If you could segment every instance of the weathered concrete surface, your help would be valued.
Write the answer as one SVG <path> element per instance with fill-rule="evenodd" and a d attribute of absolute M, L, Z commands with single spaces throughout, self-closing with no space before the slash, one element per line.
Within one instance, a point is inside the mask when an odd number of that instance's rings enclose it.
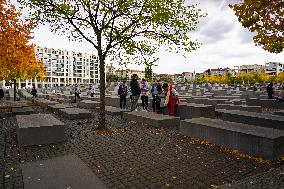
<path fill-rule="evenodd" d="M 225 121 L 217 119 L 203 118 L 195 118 L 191 119 L 188 119 L 181 121 L 180 128 L 180 133 L 187 136 L 191 137 L 195 137 L 200 139 L 205 140 L 211 143 L 234 150 L 238 150 L 245 153 L 261 156 L 270 159 L 274 159 L 280 157 L 284 155 L 284 131 L 275 129 L 253 126 L 255 125 L 250 125 L 232 122 Z"/>
<path fill-rule="evenodd" d="M 84 119 L 91 118 L 91 112 L 87 110 L 78 108 L 66 108 L 64 109 L 59 109 L 59 113 L 64 117 L 71 120 L 76 119 Z"/>
<path fill-rule="evenodd" d="M 216 114 L 222 119 L 228 121 L 241 123 L 259 126 L 264 127 L 277 129 L 284 130 L 284 117 L 270 114 L 259 113 L 243 111 L 233 110 L 216 109 Z"/>
<path fill-rule="evenodd" d="M 23 179 L 25 188 L 30 189 L 77 189 L 106 189 L 106 186 L 102 182 L 86 165 L 81 159 L 74 155 L 64 156 L 42 161 L 27 163 L 21 165 L 23 175 Z"/>
<path fill-rule="evenodd" d="M 17 115 L 16 118 L 18 126 L 17 127 L 17 134 L 18 144 L 25 146 L 31 145 L 35 145 L 60 142 L 65 140 L 65 134 L 64 136 L 65 128 L 65 124 L 60 121 L 51 115 L 49 114 L 31 114 L 29 115 Z"/>

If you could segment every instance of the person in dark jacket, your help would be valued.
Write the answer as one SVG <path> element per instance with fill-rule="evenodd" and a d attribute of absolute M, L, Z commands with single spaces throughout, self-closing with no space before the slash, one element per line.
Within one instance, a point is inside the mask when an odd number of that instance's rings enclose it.
<path fill-rule="evenodd" d="M 156 79 L 152 85 L 151 93 L 152 95 L 152 106 L 153 112 L 160 113 L 161 113 L 161 109 L 160 104 L 161 99 L 160 97 L 162 92 L 162 88 L 160 84 Z"/>
<path fill-rule="evenodd" d="M 33 98 L 36 98 L 37 96 L 37 91 L 35 87 L 35 85 L 33 85 L 33 87 L 31 91 L 31 93 L 33 96 Z"/>
<path fill-rule="evenodd" d="M 126 83 L 126 81 L 123 81 L 120 85 L 118 90 L 118 94 L 120 97 L 120 109 L 125 109 L 126 105 L 126 98 L 128 91 Z"/>
<path fill-rule="evenodd" d="M 0 90 L 0 100 L 4 98 L 4 91 L 1 87 Z"/>
<path fill-rule="evenodd" d="M 273 99 L 273 93 L 274 95 L 273 87 L 273 83 L 270 83 L 267 87 L 266 89 L 268 94 L 268 98 L 271 99 Z"/>
<path fill-rule="evenodd" d="M 130 85 L 131 93 L 131 111 L 137 111 L 138 100 L 141 92 L 140 89 L 140 88 L 139 84 L 137 80 L 138 78 L 137 74 L 133 74 L 131 77 Z"/>

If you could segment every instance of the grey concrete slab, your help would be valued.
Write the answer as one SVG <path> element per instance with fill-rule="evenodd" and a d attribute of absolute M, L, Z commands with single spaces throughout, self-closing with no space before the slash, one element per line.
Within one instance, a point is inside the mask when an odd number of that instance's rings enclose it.
<path fill-rule="evenodd" d="M 177 110 L 176 115 L 182 119 L 187 119 L 192 118 L 203 117 L 214 118 L 215 116 L 215 110 L 214 106 L 210 105 L 199 104 L 191 103 L 181 103 L 180 105 L 179 103 Z"/>
<path fill-rule="evenodd" d="M 274 159 L 280 157 L 284 155 L 284 131 L 270 128 L 259 127 L 257 126 L 245 124 L 226 121 L 221 120 L 217 119 L 203 118 L 194 118 L 192 119 L 188 119 L 181 121 L 180 128 L 180 133 L 187 136 L 191 137 L 195 137 L 218 145 L 224 147 L 234 150 L 238 150 L 245 153 L 261 156 L 270 159 Z"/>
<path fill-rule="evenodd" d="M 248 98 L 246 102 L 248 104 L 246 105 L 262 106 L 264 108 L 269 108 L 280 109 L 284 109 L 284 101 L 279 101 L 276 99 L 264 99 L 252 98 Z"/>
<path fill-rule="evenodd" d="M 75 108 L 67 108 L 63 109 L 59 109 L 59 114 L 60 114 L 64 117 L 71 120 L 78 119 L 87 119 L 92 117 L 91 112 L 85 109 Z"/>
<path fill-rule="evenodd" d="M 27 146 L 30 145 L 35 145 L 61 142 L 65 140 L 65 134 L 64 136 L 65 128 L 65 124 L 60 121 L 51 115 L 49 114 L 32 114 L 28 115 L 18 115 L 16 116 L 17 124 L 17 138 L 19 145 Z"/>
<path fill-rule="evenodd" d="M 275 115 L 284 116 L 284 110 L 279 110 L 277 111 L 274 112 Z"/>
<path fill-rule="evenodd" d="M 79 108 L 92 109 L 94 109 L 99 108 L 100 104 L 100 103 L 95 101 L 89 100 L 84 100 L 79 102 L 78 101 L 77 105 Z"/>
<path fill-rule="evenodd" d="M 260 106 L 252 106 L 242 105 L 226 104 L 218 104 L 216 107 L 216 109 L 219 109 L 234 110 L 247 111 L 252 112 L 256 112 L 261 113 L 262 111 L 262 107 Z"/>
<path fill-rule="evenodd" d="M 218 114 L 219 115 L 221 119 L 234 122 L 242 123 L 264 127 L 277 129 L 284 130 L 284 117 L 270 114 L 260 113 L 243 111 L 233 110 L 216 109 L 216 114 Z"/>
<path fill-rule="evenodd" d="M 74 107 L 73 106 L 68 104 L 54 104 L 52 105 L 48 105 L 47 108 L 48 110 L 55 113 L 59 113 L 59 109 L 70 108 Z"/>
<path fill-rule="evenodd" d="M 12 108 L 12 113 L 15 115 L 27 115 L 31 114 L 35 112 L 33 108 L 31 107 L 21 107 L 19 108 Z"/>
<path fill-rule="evenodd" d="M 59 157 L 47 160 L 22 164 L 21 165 L 23 176 L 24 185 L 26 189 L 106 189 L 106 186 L 104 184 L 81 159 L 74 155 Z"/>
<path fill-rule="evenodd" d="M 131 112 L 128 110 L 123 110 L 119 108 L 110 106 L 106 106 L 105 110 L 106 108 L 106 113 L 110 115 L 122 116 L 123 112 Z"/>

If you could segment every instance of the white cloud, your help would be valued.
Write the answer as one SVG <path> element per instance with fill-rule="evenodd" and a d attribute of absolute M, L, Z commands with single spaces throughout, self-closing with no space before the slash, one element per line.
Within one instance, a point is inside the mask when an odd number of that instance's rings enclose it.
<path fill-rule="evenodd" d="M 241 26 L 233 12 L 227 5 L 230 3 L 238 2 L 238 0 L 193 0 L 192 3 L 200 3 L 201 10 L 208 13 L 207 17 L 201 20 L 198 30 L 192 34 L 192 37 L 196 37 L 202 44 L 201 48 L 191 53 L 188 59 L 183 58 L 181 54 L 170 53 L 162 51 L 158 53 L 159 57 L 158 66 L 153 68 L 154 71 L 160 73 L 180 73 L 186 71 L 194 71 L 201 72 L 209 68 L 231 67 L 244 64 L 263 64 L 270 61 L 275 61 L 284 62 L 284 53 L 276 54 L 269 53 L 265 51 L 260 47 L 254 45 L 252 38 L 254 35 L 246 29 Z M 87 52 L 95 52 L 94 48 L 87 43 L 70 42 L 66 36 L 58 36 L 50 32 L 48 26 L 41 26 L 40 28 L 35 30 L 35 37 L 33 41 L 37 45 L 55 48 L 59 48 L 69 50 Z M 145 66 L 129 65 L 128 67 L 132 69 L 137 69 L 144 70 Z"/>

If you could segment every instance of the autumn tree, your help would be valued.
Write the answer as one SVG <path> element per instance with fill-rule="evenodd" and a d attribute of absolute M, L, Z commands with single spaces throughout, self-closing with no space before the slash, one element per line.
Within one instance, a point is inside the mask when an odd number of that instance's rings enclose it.
<path fill-rule="evenodd" d="M 196 5 L 189 5 L 184 3 L 184 0 L 63 0 L 17 0 L 26 7 L 30 7 L 31 19 L 39 21 L 41 23 L 49 23 L 54 32 L 68 34 L 71 39 L 80 41 L 84 40 L 90 43 L 96 50 L 99 61 L 100 83 L 100 96 L 99 129 L 106 129 L 105 110 L 105 61 L 115 61 L 119 58 L 124 60 L 124 63 L 142 63 L 141 55 L 145 56 L 149 56 L 158 51 L 160 46 L 164 45 L 169 50 L 176 52 L 189 52 L 198 48 L 199 43 L 190 39 L 189 33 L 196 29 L 199 19 L 202 15 Z"/>
<path fill-rule="evenodd" d="M 34 45 L 28 43 L 31 37 L 32 24 L 21 20 L 21 13 L 16 10 L 9 0 L 1 0 L 0 3 L 0 67 L 0 80 L 10 81 L 14 81 L 14 101 L 16 98 L 16 81 L 18 80 L 22 81 L 23 80 L 38 78 L 36 79 L 43 79 L 45 71 L 43 64 L 37 63 L 34 49 Z"/>
<path fill-rule="evenodd" d="M 242 0 L 241 3 L 234 4 L 229 6 L 235 11 L 235 13 L 238 18 L 239 22 L 241 22 L 243 26 L 256 34 L 253 38 L 255 43 L 260 46 L 265 50 L 269 52 L 275 53 L 279 53 L 283 51 L 284 45 L 284 0 Z"/>

